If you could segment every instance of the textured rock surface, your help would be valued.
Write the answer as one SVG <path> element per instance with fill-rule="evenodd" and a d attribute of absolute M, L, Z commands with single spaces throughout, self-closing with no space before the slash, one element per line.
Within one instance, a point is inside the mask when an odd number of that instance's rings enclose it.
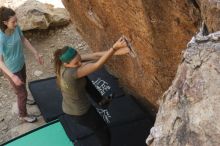
<path fill-rule="evenodd" d="M 16 14 L 18 18 L 19 24 L 22 30 L 24 31 L 36 29 L 48 29 L 48 27 L 62 26 L 68 24 L 70 20 L 68 12 L 63 8 L 53 8 L 53 5 L 48 4 L 44 4 L 40 2 L 33 0 L 29 0 L 27 1 L 16 9 Z"/>
<path fill-rule="evenodd" d="M 76 24 L 78 30 L 93 49 L 95 51 L 108 49 L 113 43 L 116 40 L 123 34 L 130 39 L 137 56 L 138 57 L 134 58 L 128 56 L 124 57 L 115 57 L 108 65 L 110 71 L 115 75 L 120 78 L 121 82 L 125 86 L 134 94 L 144 101 L 148 100 L 152 104 L 156 105 L 156 101 L 169 86 L 175 74 L 180 58 L 182 49 L 185 49 L 187 43 L 196 31 L 200 17 L 198 9 L 194 6 L 193 2 L 186 0 L 161 0 L 157 1 L 153 0 L 130 0 L 122 1 L 114 0 L 110 1 L 96 0 L 91 1 L 87 0 L 81 1 L 67 0 L 63 0 L 64 5 L 71 15 L 72 22 Z"/>
<path fill-rule="evenodd" d="M 203 37 L 200 32 L 196 37 L 193 37 L 192 41 L 188 45 L 189 47 L 184 54 L 183 62 L 179 65 L 177 73 L 172 85 L 164 94 L 161 100 L 161 105 L 159 109 L 154 127 L 151 129 L 151 133 L 146 142 L 152 146 L 220 146 L 220 117 L 220 71 L 220 31 Z"/>
<path fill-rule="evenodd" d="M 201 11 L 201 15 L 207 26 L 209 32 L 213 32 L 218 31 L 220 30 L 220 1 L 218 0 L 197 0 L 197 5 L 198 3 L 199 8 Z"/>

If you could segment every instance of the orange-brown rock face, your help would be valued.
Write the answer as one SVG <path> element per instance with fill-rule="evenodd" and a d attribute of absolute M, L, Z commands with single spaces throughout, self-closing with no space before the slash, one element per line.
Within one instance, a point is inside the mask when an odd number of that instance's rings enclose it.
<path fill-rule="evenodd" d="M 78 30 L 94 51 L 99 51 L 108 49 L 121 35 L 124 35 L 130 39 L 137 57 L 133 58 L 129 55 L 121 57 L 114 57 L 108 65 L 109 71 L 119 78 L 122 84 L 132 93 L 142 101 L 148 101 L 155 106 L 157 106 L 156 101 L 169 86 L 176 72 L 177 66 L 181 59 L 181 51 L 186 48 L 186 44 L 195 33 L 200 19 L 198 10 L 193 2 L 186 0 L 123 0 L 125 1 L 119 0 L 91 0 L 93 1 L 85 0 L 62 0 L 66 8 L 70 13 L 72 22 L 75 23 Z"/>

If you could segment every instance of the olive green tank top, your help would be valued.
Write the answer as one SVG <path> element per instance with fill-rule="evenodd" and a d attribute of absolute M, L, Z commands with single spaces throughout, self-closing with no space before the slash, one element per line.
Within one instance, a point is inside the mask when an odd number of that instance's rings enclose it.
<path fill-rule="evenodd" d="M 62 106 L 63 112 L 70 115 L 82 115 L 86 113 L 90 107 L 91 105 L 88 99 L 88 95 L 85 89 L 86 84 L 86 80 L 84 76 L 84 78 L 77 78 L 76 74 L 77 70 L 77 68 L 71 68 L 61 67 L 61 77 L 60 81 L 61 91 L 63 97 Z"/>

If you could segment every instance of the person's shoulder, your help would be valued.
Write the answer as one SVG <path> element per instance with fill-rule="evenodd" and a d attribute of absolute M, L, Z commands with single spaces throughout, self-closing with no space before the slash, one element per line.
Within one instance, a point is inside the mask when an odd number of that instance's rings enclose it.
<path fill-rule="evenodd" d="M 18 24 L 16 27 L 16 32 L 19 33 L 20 36 L 23 36 L 23 33 L 20 26 Z"/>
<path fill-rule="evenodd" d="M 16 31 L 21 32 L 21 28 L 18 24 L 15 29 Z"/>
<path fill-rule="evenodd" d="M 77 68 L 65 68 L 64 73 L 65 78 L 66 77 L 70 77 L 70 78 L 74 76 L 75 77 L 77 70 Z"/>
<path fill-rule="evenodd" d="M 18 26 L 17 24 L 16 29 L 20 30 L 21 29 L 19 25 Z"/>
<path fill-rule="evenodd" d="M 77 68 L 71 68 L 73 67 L 69 68 L 70 67 L 66 68 L 65 67 L 65 72 L 68 73 L 72 74 L 73 73 L 77 71 Z"/>
<path fill-rule="evenodd" d="M 21 29 L 19 25 L 17 25 L 15 29 L 17 30 L 15 31 L 21 31 Z"/>
<path fill-rule="evenodd" d="M 0 43 L 2 43 L 4 39 L 4 35 L 2 31 L 0 29 Z"/>

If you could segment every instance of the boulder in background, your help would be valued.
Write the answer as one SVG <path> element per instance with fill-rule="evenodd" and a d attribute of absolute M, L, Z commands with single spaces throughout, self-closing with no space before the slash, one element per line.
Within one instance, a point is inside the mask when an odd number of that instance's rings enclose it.
<path fill-rule="evenodd" d="M 33 0 L 29 0 L 27 1 L 16 9 L 16 14 L 18 18 L 18 21 L 19 25 L 23 31 L 31 30 L 36 29 L 48 29 L 48 27 L 52 27 L 61 26 L 69 24 L 70 20 L 68 12 L 63 8 L 54 8 L 53 5 L 48 4 L 44 4 L 40 2 Z"/>

